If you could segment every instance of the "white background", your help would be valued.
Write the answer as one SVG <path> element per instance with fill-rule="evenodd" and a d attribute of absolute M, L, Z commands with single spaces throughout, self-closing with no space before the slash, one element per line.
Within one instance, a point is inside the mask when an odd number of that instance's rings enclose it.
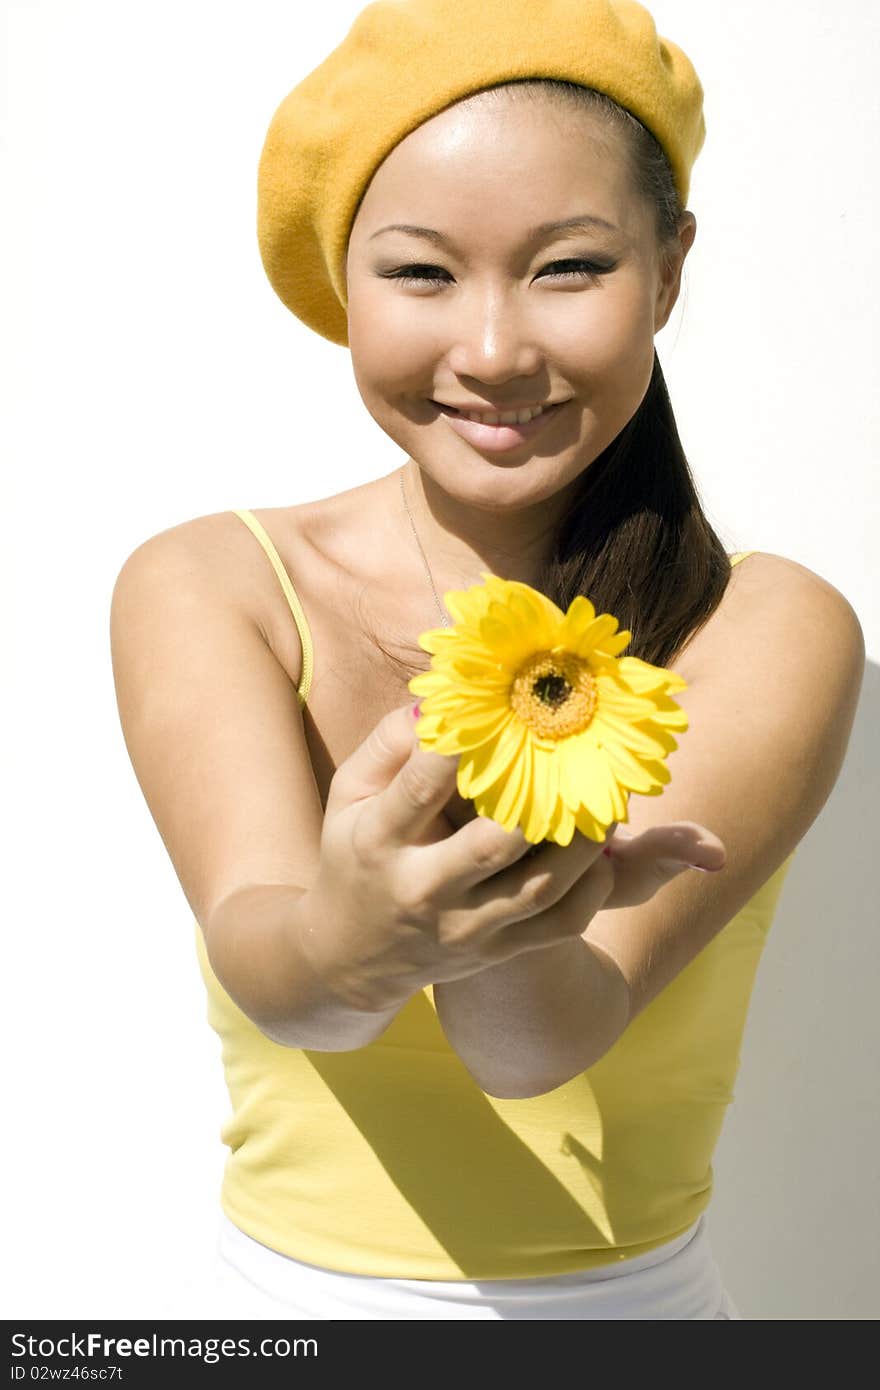
<path fill-rule="evenodd" d="M 3 684 L 4 1164 L 3 1305 L 6 1318 L 197 1316 L 217 1221 L 226 1099 L 217 1040 L 208 1028 L 188 909 L 127 757 L 116 713 L 107 625 L 112 584 L 127 554 L 148 536 L 192 517 L 237 507 L 279 506 L 326 495 L 389 472 L 404 460 L 359 401 L 348 352 L 311 333 L 279 303 L 261 269 L 255 235 L 256 166 L 268 121 L 281 98 L 343 38 L 361 5 L 157 0 L 147 5 L 7 0 L 3 143 L 4 432 L 3 647 L 11 657 Z M 694 169 L 689 203 L 699 223 L 680 302 L 657 342 L 684 443 L 711 519 L 730 549 L 761 549 L 792 557 L 832 581 L 855 605 L 867 637 L 869 660 L 858 719 L 840 782 L 798 852 L 758 975 L 737 1091 L 718 1150 L 710 1232 L 728 1287 L 746 1319 L 875 1319 L 878 1309 L 876 898 L 880 625 L 877 201 L 879 9 L 867 0 L 743 0 L 738 4 L 656 0 L 656 25 L 691 56 L 706 90 L 707 141 Z M 821 668 L 802 672 L 804 700 L 822 683 Z"/>

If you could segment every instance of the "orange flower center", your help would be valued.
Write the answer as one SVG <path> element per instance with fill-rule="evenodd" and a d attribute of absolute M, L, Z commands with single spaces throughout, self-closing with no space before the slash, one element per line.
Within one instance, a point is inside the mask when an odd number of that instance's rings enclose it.
<path fill-rule="evenodd" d="M 578 733 L 589 725 L 597 704 L 597 689 L 588 662 L 569 651 L 545 651 L 533 652 L 518 670 L 513 680 L 510 696 L 510 704 L 520 720 L 539 737 L 559 739 Z"/>

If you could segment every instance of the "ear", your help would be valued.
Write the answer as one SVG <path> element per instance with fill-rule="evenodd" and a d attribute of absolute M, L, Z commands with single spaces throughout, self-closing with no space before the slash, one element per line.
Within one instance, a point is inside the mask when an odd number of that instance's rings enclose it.
<path fill-rule="evenodd" d="M 685 210 L 679 218 L 677 241 L 663 253 L 660 266 L 660 279 L 655 306 L 655 333 L 660 331 L 667 323 L 680 291 L 681 277 L 684 261 L 695 239 L 697 226 L 696 218 L 689 210 Z"/>

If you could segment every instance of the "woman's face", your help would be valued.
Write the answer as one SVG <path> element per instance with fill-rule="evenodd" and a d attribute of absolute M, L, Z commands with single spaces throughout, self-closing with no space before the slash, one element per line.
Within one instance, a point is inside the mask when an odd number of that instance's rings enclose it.
<path fill-rule="evenodd" d="M 394 148 L 372 178 L 353 225 L 347 263 L 349 340 L 356 383 L 367 408 L 382 429 L 448 493 L 464 502 L 501 509 L 533 504 L 564 489 L 607 447 L 634 414 L 646 393 L 653 367 L 654 335 L 665 324 L 678 293 L 681 263 L 693 239 L 696 223 L 689 212 L 683 219 L 680 254 L 661 260 L 650 210 L 633 192 L 622 148 L 588 113 L 561 109 L 548 101 L 521 103 L 502 96 L 481 94 L 456 104 L 419 127 Z M 512 430 L 471 427 L 443 406 L 500 412 L 554 403 L 519 439 Z M 582 227 L 541 232 L 540 224 L 586 217 L 603 220 Z M 386 229 L 391 223 L 431 229 L 432 237 Z"/>

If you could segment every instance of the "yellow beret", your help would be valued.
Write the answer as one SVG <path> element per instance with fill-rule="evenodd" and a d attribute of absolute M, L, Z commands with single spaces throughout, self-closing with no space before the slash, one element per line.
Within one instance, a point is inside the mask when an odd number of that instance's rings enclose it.
<path fill-rule="evenodd" d="M 691 167 L 704 142 L 703 88 L 692 64 L 682 50 L 658 34 L 651 14 L 635 0 L 376 0 L 360 12 L 343 41 L 285 97 L 273 115 L 261 153 L 258 174 L 258 240 L 263 266 L 278 296 L 297 317 L 328 340 L 347 346 L 346 256 L 352 221 L 372 175 L 396 144 L 420 124 L 464 96 L 508 79 L 552 76 L 601 90 L 631 112 L 652 132 L 668 156 L 684 207 L 687 199 Z"/>

